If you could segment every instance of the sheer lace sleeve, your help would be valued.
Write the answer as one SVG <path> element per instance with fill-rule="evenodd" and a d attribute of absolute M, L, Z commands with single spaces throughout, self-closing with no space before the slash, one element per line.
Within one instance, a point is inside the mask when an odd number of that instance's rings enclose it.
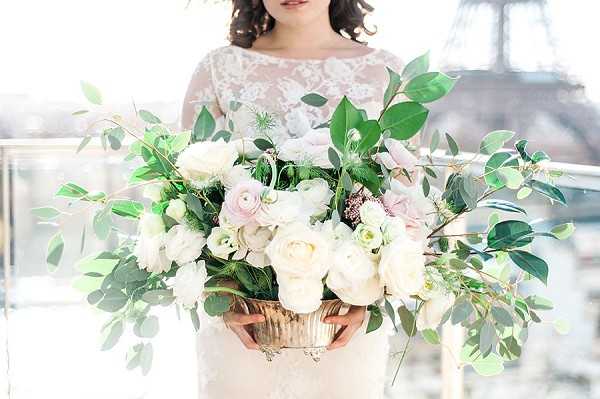
<path fill-rule="evenodd" d="M 198 64 L 191 78 L 183 101 L 181 121 L 181 129 L 187 130 L 192 128 L 197 115 L 204 105 L 211 112 L 215 119 L 221 117 L 224 113 L 221 108 L 215 88 L 213 68 L 213 55 L 211 51 Z"/>

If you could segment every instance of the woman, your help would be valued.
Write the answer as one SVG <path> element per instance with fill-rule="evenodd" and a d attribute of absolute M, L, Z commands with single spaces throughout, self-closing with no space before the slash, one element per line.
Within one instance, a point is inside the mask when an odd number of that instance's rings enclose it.
<path fill-rule="evenodd" d="M 271 138 L 277 143 L 305 134 L 309 129 L 328 120 L 335 106 L 344 94 L 373 117 L 381 109 L 388 78 L 386 66 L 401 73 L 402 62 L 389 52 L 368 47 L 356 38 L 362 33 L 372 35 L 363 22 L 366 14 L 374 9 L 364 0 L 233 0 L 233 15 L 230 31 L 230 45 L 213 50 L 200 62 L 192 78 L 184 100 L 182 124 L 186 130 L 192 127 L 197 114 L 204 104 L 234 135 L 232 140 L 255 136 L 260 133 L 251 121 L 257 110 L 267 111 L 276 117 L 270 125 Z M 328 318 L 324 321 L 344 326 L 318 365 L 299 351 L 285 351 L 271 363 L 266 362 L 252 336 L 252 324 L 264 321 L 262 316 L 228 312 L 223 320 L 204 317 L 198 337 L 200 398 L 313 399 L 375 399 L 383 396 L 388 347 L 385 329 L 365 335 L 366 311 L 364 307 L 352 307 L 347 314 Z M 308 106 L 301 101 L 301 96 L 315 91 L 330 100 L 322 107 Z M 242 146 L 246 152 L 253 144 L 245 140 Z"/>

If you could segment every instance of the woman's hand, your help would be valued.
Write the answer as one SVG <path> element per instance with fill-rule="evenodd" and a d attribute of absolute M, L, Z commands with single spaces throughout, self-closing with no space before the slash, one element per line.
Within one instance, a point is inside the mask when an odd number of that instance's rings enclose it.
<path fill-rule="evenodd" d="M 361 327 L 365 317 L 366 311 L 366 307 L 360 306 L 351 306 L 348 312 L 344 315 L 326 317 L 323 321 L 330 324 L 335 324 L 343 326 L 341 330 L 338 333 L 335 339 L 327 348 L 329 350 L 337 349 L 346 346 L 357 330 Z"/>
<path fill-rule="evenodd" d="M 257 350 L 260 348 L 253 337 L 252 324 L 264 322 L 266 318 L 261 314 L 252 314 L 238 313 L 234 311 L 229 311 L 222 316 L 226 325 L 235 333 L 246 348 L 252 350 Z"/>

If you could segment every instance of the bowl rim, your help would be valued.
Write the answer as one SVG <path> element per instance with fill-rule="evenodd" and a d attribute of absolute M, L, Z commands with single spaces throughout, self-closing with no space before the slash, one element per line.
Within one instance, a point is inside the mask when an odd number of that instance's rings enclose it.
<path fill-rule="evenodd" d="M 277 303 L 281 304 L 282 303 L 278 300 L 265 300 L 253 298 L 240 298 L 244 301 L 251 301 L 256 302 L 269 303 L 273 304 Z M 340 302 L 344 303 L 341 299 L 337 298 L 335 299 L 330 299 L 324 300 L 326 299 L 321 300 L 322 303 L 327 303 Z"/>

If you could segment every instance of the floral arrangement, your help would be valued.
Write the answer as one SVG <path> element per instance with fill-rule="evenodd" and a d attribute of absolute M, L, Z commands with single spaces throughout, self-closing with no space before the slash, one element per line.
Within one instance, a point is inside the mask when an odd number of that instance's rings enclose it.
<path fill-rule="evenodd" d="M 126 160 L 134 165 L 127 189 L 143 186 L 147 204 L 122 196 L 124 189 L 112 194 L 91 191 L 73 182 L 63 184 L 55 195 L 69 199 L 68 208 L 81 206 L 94 211 L 92 223 L 96 237 L 113 242 L 113 250 L 88 255 L 77 264 L 83 275 L 76 285 L 86 290 L 89 304 L 111 315 L 103 329 L 105 350 L 114 346 L 128 324 L 141 340 L 128 353 L 128 367 L 149 370 L 153 346 L 148 340 L 158 333 L 158 318 L 151 313 L 154 306 L 172 306 L 189 311 L 194 327 L 199 328 L 198 309 L 217 317 L 231 309 L 235 297 L 277 300 L 287 309 L 300 314 L 316 311 L 322 300 L 338 298 L 350 305 L 369 306 L 368 332 L 378 329 L 387 314 L 398 331 L 401 325 L 410 340 L 418 331 L 431 344 L 439 344 L 438 327 L 447 321 L 464 326 L 468 334 L 462 359 L 486 376 L 501 371 L 503 362 L 519 357 L 530 324 L 540 322 L 538 311 L 553 307 L 549 301 L 536 295 L 523 297 L 517 289 L 524 280 L 537 279 L 546 284 L 549 265 L 531 252 L 531 244 L 537 236 L 566 239 L 574 229 L 572 224 L 558 225 L 550 231 L 537 231 L 525 220 L 526 210 L 512 202 L 491 198 L 501 190 L 513 191 L 519 201 L 534 192 L 565 206 L 565 197 L 552 181 L 559 175 L 547 167 L 548 155 L 540 151 L 530 154 L 524 140 L 517 141 L 514 150 L 502 150 L 515 133 L 497 130 L 483 137 L 478 156 L 486 159 L 484 171 L 480 174 L 470 161 L 459 156 L 458 144 L 446 133 L 451 162 L 435 166 L 432 156 L 440 141 L 440 133 L 432 134 L 428 154 L 421 156 L 409 141 L 422 130 L 429 112 L 424 104 L 438 100 L 451 91 L 457 80 L 439 72 L 430 72 L 428 53 L 410 62 L 401 73 L 389 69 L 389 82 L 378 119 L 371 119 L 344 96 L 329 121 L 308 130 L 303 136 L 276 143 L 271 133 L 278 116 L 253 109 L 251 104 L 232 103 L 232 109 L 249 109 L 256 138 L 233 137 L 231 120 L 223 130 L 205 107 L 199 113 L 191 131 L 174 132 L 148 110 L 136 112 L 146 125 L 142 133 L 125 125 L 122 118 L 103 119 L 100 137 L 105 148 L 120 149 L 127 134 L 133 137 Z M 521 217 L 502 220 L 499 213 L 493 213 L 485 231 L 446 235 L 443 229 L 466 213 L 487 207 Z M 47 261 L 53 270 L 58 266 L 65 244 L 59 230 L 49 242 Z M 51 206 L 33 209 L 36 216 L 48 220 L 70 215 Z M 82 82 L 83 92 L 92 104 L 101 104 L 101 93 L 91 84 Z M 136 234 L 127 234 L 116 227 L 113 216 L 137 223 Z M 329 100 L 314 92 L 301 98 L 309 106 L 322 107 Z M 444 167 L 450 171 L 441 191 L 430 185 Z M 90 143 L 91 135 L 84 138 L 78 151 Z"/>

